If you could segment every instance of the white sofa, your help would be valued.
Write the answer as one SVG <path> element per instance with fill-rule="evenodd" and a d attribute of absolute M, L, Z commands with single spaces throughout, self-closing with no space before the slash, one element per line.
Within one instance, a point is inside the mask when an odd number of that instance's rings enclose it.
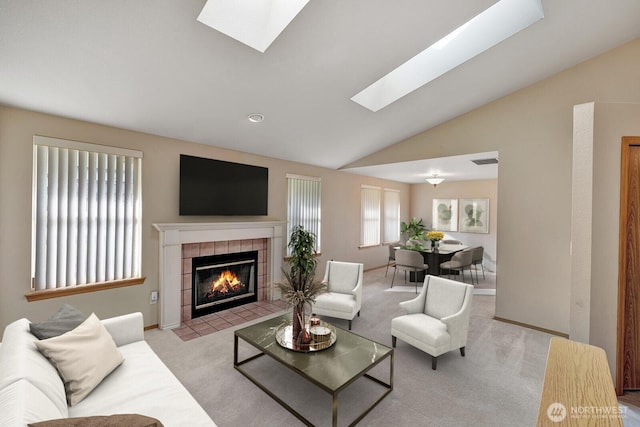
<path fill-rule="evenodd" d="M 216 426 L 210 417 L 151 349 L 144 339 L 143 318 L 141 313 L 134 313 L 102 320 L 103 325 L 112 337 L 125 361 L 106 377 L 84 400 L 73 406 L 68 406 L 63 382 L 56 369 L 37 349 L 34 343 L 37 339 L 29 330 L 29 319 L 20 319 L 8 325 L 5 329 L 0 347 L 0 427 L 24 426 L 34 422 L 56 419 L 118 414 L 137 414 L 155 418 L 165 426 Z"/>

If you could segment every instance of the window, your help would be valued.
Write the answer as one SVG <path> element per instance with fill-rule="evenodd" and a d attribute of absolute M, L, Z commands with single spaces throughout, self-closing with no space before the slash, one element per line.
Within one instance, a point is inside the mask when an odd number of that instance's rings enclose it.
<path fill-rule="evenodd" d="M 371 246 L 380 244 L 381 224 L 381 187 L 361 185 L 361 246 Z"/>
<path fill-rule="evenodd" d="M 48 290 L 73 287 L 77 285 L 117 282 L 141 277 L 141 152 L 44 137 L 34 136 L 34 148 L 32 274 L 32 294 Z"/>
<path fill-rule="evenodd" d="M 382 238 L 385 243 L 394 242 L 400 240 L 400 191 L 392 189 L 383 189 L 375 186 L 361 185 L 361 247 L 373 246 L 381 244 L 381 230 L 382 232 Z"/>
<path fill-rule="evenodd" d="M 384 188 L 384 199 L 383 203 L 384 209 L 384 229 L 383 242 L 385 243 L 396 242 L 400 240 L 400 193 L 398 190 L 388 189 Z"/>
<path fill-rule="evenodd" d="M 287 174 L 288 190 L 287 219 L 287 255 L 291 255 L 288 245 L 291 233 L 294 227 L 301 224 L 305 230 L 312 232 L 316 235 L 316 250 L 319 254 L 321 247 L 321 182 L 320 178 L 301 176 L 299 175 Z"/>

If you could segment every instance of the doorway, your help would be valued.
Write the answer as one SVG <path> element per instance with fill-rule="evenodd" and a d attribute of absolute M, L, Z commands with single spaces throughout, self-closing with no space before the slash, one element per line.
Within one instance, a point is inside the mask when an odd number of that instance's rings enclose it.
<path fill-rule="evenodd" d="M 640 137 L 623 137 L 621 152 L 620 211 L 619 263 L 618 286 L 618 317 L 616 375 L 616 391 L 620 396 L 626 391 L 635 391 L 640 390 Z"/>

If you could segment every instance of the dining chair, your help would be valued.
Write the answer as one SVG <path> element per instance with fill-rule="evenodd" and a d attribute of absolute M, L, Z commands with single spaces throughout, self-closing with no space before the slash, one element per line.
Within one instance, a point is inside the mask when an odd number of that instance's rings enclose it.
<path fill-rule="evenodd" d="M 478 283 L 477 265 L 478 266 L 479 264 L 482 270 L 483 278 L 484 279 L 486 279 L 483 264 L 484 250 L 483 246 L 479 246 L 477 247 L 472 248 L 472 266 L 473 266 L 476 273 L 476 283 Z"/>
<path fill-rule="evenodd" d="M 440 265 L 441 270 L 445 269 L 449 271 L 448 277 L 451 278 L 451 271 L 460 271 L 462 278 L 463 283 L 464 281 L 464 270 L 468 268 L 470 272 L 471 282 L 473 285 L 473 274 L 471 270 L 472 262 L 472 249 L 464 249 L 466 250 L 459 251 L 454 254 L 450 260 L 442 263 Z"/>
<path fill-rule="evenodd" d="M 461 245 L 462 243 L 462 241 L 453 239 L 447 239 L 445 240 L 441 240 L 440 243 L 443 244 Z"/>
<path fill-rule="evenodd" d="M 400 270 L 405 272 L 405 282 L 406 280 L 406 271 L 413 272 L 416 286 L 416 292 L 417 294 L 418 280 L 418 272 L 427 272 L 428 265 L 424 263 L 424 259 L 422 253 L 417 251 L 402 249 L 395 250 L 395 269 L 391 284 L 391 287 L 393 287 L 396 271 Z"/>
<path fill-rule="evenodd" d="M 391 266 L 395 269 L 395 255 L 396 247 L 399 246 L 399 242 L 395 242 L 388 245 L 388 250 L 389 252 L 388 257 L 388 261 L 385 272 L 385 277 L 387 277 L 387 274 L 389 266 Z"/>

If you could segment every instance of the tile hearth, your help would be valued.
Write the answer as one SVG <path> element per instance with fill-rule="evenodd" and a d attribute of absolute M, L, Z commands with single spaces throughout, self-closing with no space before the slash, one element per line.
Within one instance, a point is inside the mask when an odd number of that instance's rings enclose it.
<path fill-rule="evenodd" d="M 218 331 L 256 319 L 260 317 L 286 310 L 287 306 L 285 302 L 281 300 L 275 300 L 273 301 L 260 301 L 244 305 L 219 312 L 206 315 L 190 320 L 185 321 L 177 328 L 173 329 L 174 333 L 184 341 L 189 341 L 196 338 L 214 333 Z"/>

